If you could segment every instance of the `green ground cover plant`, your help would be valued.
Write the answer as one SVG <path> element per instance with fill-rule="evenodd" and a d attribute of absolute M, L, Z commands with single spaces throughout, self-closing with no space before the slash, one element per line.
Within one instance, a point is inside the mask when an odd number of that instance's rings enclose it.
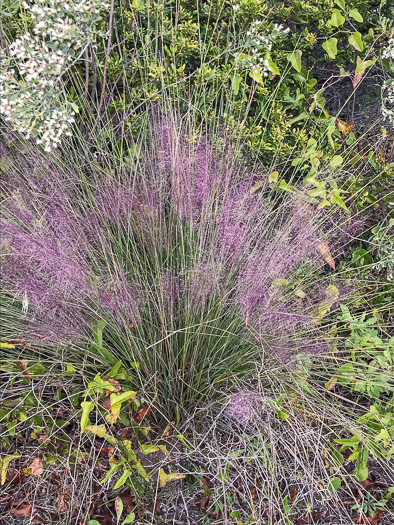
<path fill-rule="evenodd" d="M 389 2 L 324 0 L 306 2 L 246 1 L 94 3 L 40 1 L 0 3 L 2 58 L 0 69 L 1 279 L 0 379 L 2 388 L 0 414 L 0 521 L 18 524 L 23 522 L 95 525 L 138 523 L 214 523 L 302 525 L 316 523 L 391 524 L 393 519 L 394 387 L 393 215 L 394 211 L 392 110 L 393 38 L 392 8 Z"/>

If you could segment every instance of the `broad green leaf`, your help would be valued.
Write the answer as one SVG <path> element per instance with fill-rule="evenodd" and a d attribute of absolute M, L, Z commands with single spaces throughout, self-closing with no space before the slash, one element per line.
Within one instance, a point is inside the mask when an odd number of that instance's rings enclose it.
<path fill-rule="evenodd" d="M 359 22 L 363 22 L 363 18 L 362 16 L 356 8 L 350 10 L 349 15 L 350 17 Z"/>
<path fill-rule="evenodd" d="M 159 448 L 158 446 L 150 445 L 140 445 L 141 452 L 145 455 L 147 455 L 155 452 L 159 450 Z"/>
<path fill-rule="evenodd" d="M 334 0 L 334 3 L 344 10 L 345 10 L 345 0 Z"/>
<path fill-rule="evenodd" d="M 287 55 L 287 60 L 291 63 L 293 67 L 296 71 L 300 72 L 302 67 L 301 65 L 301 61 L 302 51 L 300 50 L 295 50 Z"/>
<path fill-rule="evenodd" d="M 337 42 L 338 42 L 337 38 L 333 37 L 325 41 L 322 45 L 323 48 L 327 53 L 332 60 L 336 57 L 338 51 L 337 48 Z"/>
<path fill-rule="evenodd" d="M 160 480 L 160 485 L 162 488 L 170 481 L 179 480 L 185 478 L 185 475 L 180 473 L 168 473 L 170 474 L 165 473 L 164 469 L 160 468 L 160 476 L 159 474 Z"/>
<path fill-rule="evenodd" d="M 335 131 L 335 125 L 329 125 L 327 129 L 327 137 L 330 144 L 333 150 L 335 151 L 335 144 L 333 140 L 332 135 Z"/>
<path fill-rule="evenodd" d="M 67 363 L 66 373 L 65 371 L 66 376 L 71 376 L 75 375 L 76 371 L 76 370 L 73 364 L 69 363 Z"/>
<path fill-rule="evenodd" d="M 372 60 L 360 61 L 358 62 L 356 68 L 355 72 L 361 74 L 359 73 L 364 73 L 367 68 L 375 63 L 375 59 L 370 59 Z"/>
<path fill-rule="evenodd" d="M 238 75 L 234 74 L 232 81 L 232 90 L 234 91 L 235 95 L 237 95 L 239 91 L 240 83 L 242 79 L 242 77 Z"/>
<path fill-rule="evenodd" d="M 131 512 L 123 521 L 121 525 L 124 525 L 132 523 L 135 519 L 135 513 L 133 512 Z"/>
<path fill-rule="evenodd" d="M 342 482 L 341 478 L 337 477 L 334 477 L 328 481 L 328 490 L 332 493 L 338 490 L 341 486 Z"/>
<path fill-rule="evenodd" d="M 335 204 L 346 210 L 348 208 L 347 207 L 342 198 L 340 194 L 344 190 L 337 189 L 335 188 L 330 191 L 331 196 L 330 198 L 330 202 L 331 204 Z"/>
<path fill-rule="evenodd" d="M 278 409 L 275 409 L 275 413 L 278 418 L 284 420 L 290 417 L 290 415 Z"/>
<path fill-rule="evenodd" d="M 362 462 L 358 462 L 357 468 L 356 468 L 355 472 L 355 476 L 357 480 L 357 481 L 361 482 L 366 480 L 367 479 L 369 474 L 367 465 L 363 464 Z"/>
<path fill-rule="evenodd" d="M 342 15 L 338 9 L 333 9 L 332 16 L 330 20 L 330 24 L 334 27 L 339 27 L 343 25 L 345 21 L 345 19 Z"/>
<path fill-rule="evenodd" d="M 254 81 L 258 83 L 262 83 L 263 81 L 262 75 L 261 74 L 261 70 L 257 67 L 256 66 L 249 74 L 249 75 Z"/>
<path fill-rule="evenodd" d="M 120 404 L 133 398 L 137 395 L 137 392 L 131 391 L 127 391 L 120 394 L 111 394 L 110 397 L 111 405 L 114 404 Z"/>
<path fill-rule="evenodd" d="M 83 433 L 90 422 L 89 421 L 89 416 L 90 412 L 94 409 L 94 405 L 93 402 L 85 401 L 81 403 L 82 410 L 81 423 L 81 432 Z"/>
<path fill-rule="evenodd" d="M 302 112 L 302 113 L 295 117 L 291 119 L 287 122 L 288 125 L 292 125 L 301 120 L 307 119 L 309 116 L 306 112 Z"/>
<path fill-rule="evenodd" d="M 355 32 L 351 34 L 348 39 L 349 43 L 357 50 L 361 52 L 363 51 L 364 47 L 361 34 L 359 32 Z"/>
<path fill-rule="evenodd" d="M 270 184 L 277 183 L 278 181 L 279 172 L 277 171 L 272 171 L 274 172 L 270 173 L 268 179 Z"/>
<path fill-rule="evenodd" d="M 94 519 L 93 520 L 89 520 L 88 525 L 101 525 L 100 522 Z"/>
<path fill-rule="evenodd" d="M 74 112 L 78 114 L 79 113 L 79 109 L 78 107 L 75 103 L 71 103 L 71 106 L 74 111 Z"/>
<path fill-rule="evenodd" d="M 343 157 L 340 155 L 335 155 L 330 161 L 330 167 L 333 168 L 339 167 L 339 166 L 343 164 Z"/>
<path fill-rule="evenodd" d="M 109 470 L 104 478 L 100 483 L 102 484 L 106 482 L 111 477 L 113 473 L 122 468 L 122 463 L 113 462 L 112 463 L 110 459 L 110 470 Z"/>
<path fill-rule="evenodd" d="M 149 478 L 145 469 L 140 462 L 141 461 L 137 461 L 133 466 L 141 476 L 144 480 L 149 482 Z"/>
<path fill-rule="evenodd" d="M 376 435 L 374 439 L 378 442 L 378 441 L 382 441 L 386 447 L 390 442 L 390 436 L 387 430 L 383 428 L 383 429 L 380 430 L 379 434 Z"/>
<path fill-rule="evenodd" d="M 132 475 L 132 471 L 125 469 L 123 473 L 119 479 L 116 483 L 114 487 L 114 490 L 123 486 L 127 479 Z"/>
<path fill-rule="evenodd" d="M 119 360 L 112 368 L 110 372 L 106 375 L 110 378 L 112 378 L 116 379 L 118 373 L 123 364 L 121 360 Z"/>
<path fill-rule="evenodd" d="M 280 75 L 280 71 L 278 67 L 275 62 L 274 63 L 270 57 L 268 59 L 268 67 L 272 74 L 275 75 Z"/>

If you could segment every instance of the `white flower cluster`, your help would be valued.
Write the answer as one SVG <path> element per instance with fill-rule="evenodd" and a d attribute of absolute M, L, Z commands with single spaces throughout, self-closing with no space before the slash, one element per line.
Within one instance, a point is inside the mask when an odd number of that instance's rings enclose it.
<path fill-rule="evenodd" d="M 37 144 L 43 144 L 45 151 L 49 151 L 58 146 L 63 135 L 70 135 L 70 126 L 74 121 L 73 112 L 62 95 L 58 81 L 65 68 L 71 64 L 76 50 L 81 48 L 92 39 L 94 23 L 99 19 L 99 11 L 110 7 L 101 0 L 89 0 L 78 2 L 63 0 L 36 0 L 33 4 L 24 2 L 23 6 L 36 21 L 33 34 L 26 33 L 9 45 L 9 56 L 1 55 L 0 80 L 0 114 L 4 115 L 6 120 L 11 122 L 15 130 L 25 134 L 25 138 L 35 137 Z"/>
<path fill-rule="evenodd" d="M 250 29 L 247 33 L 252 46 L 251 67 L 252 72 L 256 73 L 260 72 L 264 76 L 268 76 L 269 72 L 269 64 L 267 56 L 272 49 L 273 43 L 279 38 L 284 38 L 291 28 L 284 29 L 282 25 L 275 24 L 271 31 L 268 35 L 260 32 L 259 27 L 262 22 L 259 20 L 252 22 Z"/>
<path fill-rule="evenodd" d="M 390 79 L 382 85 L 382 115 L 389 120 L 394 124 L 394 79 Z M 382 58 L 389 60 L 393 65 L 394 61 L 394 38 L 391 38 L 388 42 L 387 47 L 383 50 L 382 54 Z"/>
<path fill-rule="evenodd" d="M 100 10 L 105 10 L 109 8 L 109 4 L 100 0 L 84 0 L 80 2 L 61 0 L 35 0 L 34 4 L 30 6 L 25 0 L 23 7 L 30 12 L 30 15 L 35 18 L 37 23 L 33 30 L 35 34 L 42 35 L 44 32 L 51 40 L 60 42 L 64 45 L 72 43 L 74 49 L 83 46 L 89 35 L 89 22 L 94 19 L 92 15 L 99 14 Z"/>

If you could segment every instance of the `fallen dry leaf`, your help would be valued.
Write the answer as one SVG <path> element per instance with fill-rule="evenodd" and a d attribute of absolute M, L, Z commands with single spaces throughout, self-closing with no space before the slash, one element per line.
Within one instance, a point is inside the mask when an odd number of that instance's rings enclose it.
<path fill-rule="evenodd" d="M 329 246 L 328 240 L 323 241 L 325 242 L 320 243 L 317 247 L 318 250 L 325 260 L 330 266 L 331 268 L 335 269 L 335 263 L 334 259 L 331 254 Z"/>
<path fill-rule="evenodd" d="M 320 519 L 324 517 L 327 513 L 327 511 L 326 510 L 322 510 L 322 511 L 310 514 L 305 514 L 299 518 L 296 522 L 296 525 L 310 525 L 315 523 Z"/>
<path fill-rule="evenodd" d="M 106 389 L 106 396 L 110 396 L 111 393 L 118 393 L 122 388 L 118 381 L 107 377 L 108 376 L 103 376 L 103 379 L 107 381 L 114 387 L 113 390 Z"/>
<path fill-rule="evenodd" d="M 375 487 L 384 487 L 384 485 L 376 481 L 375 477 L 371 476 L 372 477 L 369 477 L 365 480 L 359 483 L 364 489 L 368 491 L 370 488 Z"/>
<path fill-rule="evenodd" d="M 357 524 L 358 525 L 378 525 L 381 519 L 384 512 L 385 511 L 380 509 L 375 511 L 375 513 L 374 517 L 367 516 L 364 514 L 358 514 L 353 518 L 353 522 Z"/>
<path fill-rule="evenodd" d="M 100 445 L 96 445 L 95 448 L 95 450 L 99 452 L 99 457 L 112 457 L 114 453 L 115 449 L 115 446 L 105 446 L 101 447 Z"/>
<path fill-rule="evenodd" d="M 108 411 L 111 409 L 111 402 L 109 397 L 106 397 L 103 402 L 103 408 Z"/>
<path fill-rule="evenodd" d="M 20 369 L 22 371 L 22 375 L 28 382 L 29 383 L 31 382 L 31 378 L 29 373 L 27 369 L 27 366 L 29 361 L 17 361 L 16 364 Z"/>
<path fill-rule="evenodd" d="M 131 496 L 128 492 L 124 493 L 119 496 L 121 499 L 123 503 L 127 514 L 129 514 L 133 511 L 136 506 L 136 504 L 131 497 Z"/>
<path fill-rule="evenodd" d="M 207 508 L 209 504 L 210 500 L 210 496 L 206 495 L 202 497 L 199 502 L 199 506 L 201 511 L 205 511 Z"/>
<path fill-rule="evenodd" d="M 337 118 L 335 122 L 337 126 L 337 127 L 341 132 L 343 136 L 345 136 L 349 134 L 354 128 L 354 126 L 353 122 L 348 122 L 338 119 Z"/>
<path fill-rule="evenodd" d="M 65 500 L 65 494 L 63 493 L 62 492 L 59 496 L 59 509 L 58 507 L 59 512 L 65 512 L 68 508 L 68 504 Z"/>
<path fill-rule="evenodd" d="M 32 505 L 26 502 L 27 503 L 21 503 L 10 510 L 11 514 L 15 516 L 30 516 L 32 509 Z"/>
<path fill-rule="evenodd" d="M 151 408 L 149 407 L 143 407 L 145 408 L 141 408 L 133 419 L 139 425 L 140 425 L 145 417 L 151 413 Z"/>
<path fill-rule="evenodd" d="M 44 471 L 42 458 L 36 457 L 28 468 L 29 468 L 29 473 L 34 476 L 36 476 L 41 475 Z"/>

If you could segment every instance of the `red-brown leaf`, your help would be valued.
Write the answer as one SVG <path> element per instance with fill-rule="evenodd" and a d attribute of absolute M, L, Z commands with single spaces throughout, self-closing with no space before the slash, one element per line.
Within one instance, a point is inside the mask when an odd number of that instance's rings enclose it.
<path fill-rule="evenodd" d="M 141 408 L 133 419 L 139 425 L 140 425 L 145 417 L 151 413 L 151 408 L 149 407 L 143 407 L 145 408 Z"/>
<path fill-rule="evenodd" d="M 353 519 L 353 522 L 357 524 L 358 525 L 378 525 L 381 519 L 384 512 L 385 511 L 380 509 L 375 511 L 375 513 L 374 517 L 367 516 L 364 514 L 361 515 L 359 512 Z"/>
<path fill-rule="evenodd" d="M 18 506 L 13 507 L 11 510 L 11 514 L 15 516 L 30 516 L 32 510 L 32 506 L 31 504 L 26 502 L 24 503 L 21 502 Z M 16 501 L 20 501 L 22 500 L 18 500 Z"/>

